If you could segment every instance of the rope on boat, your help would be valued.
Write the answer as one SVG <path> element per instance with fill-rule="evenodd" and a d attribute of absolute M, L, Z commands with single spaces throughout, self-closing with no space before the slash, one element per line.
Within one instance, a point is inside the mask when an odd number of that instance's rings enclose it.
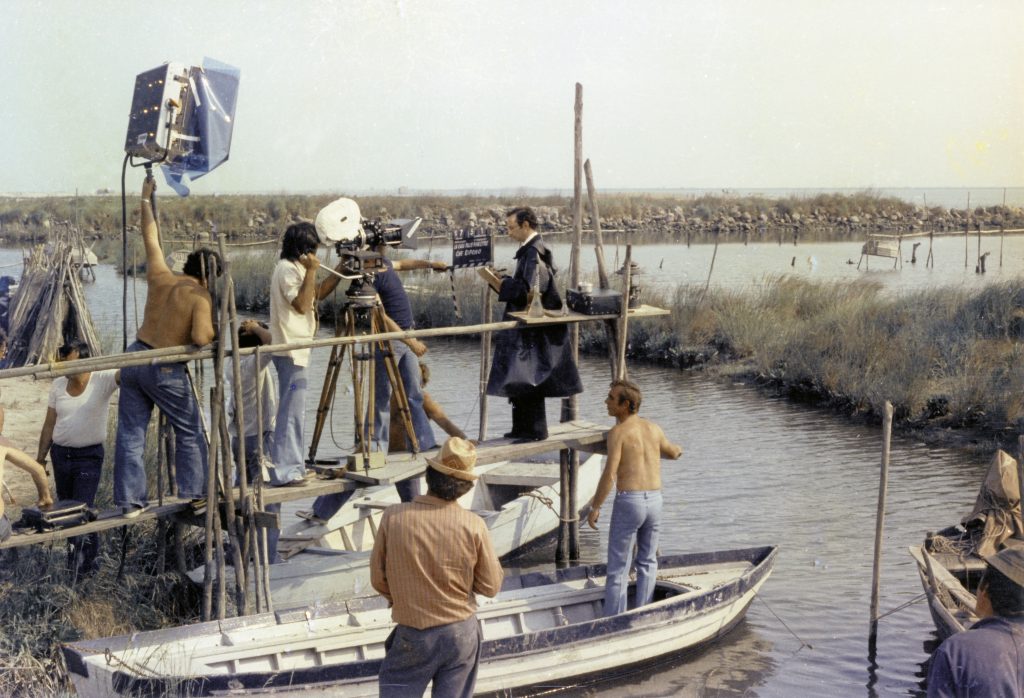
<path fill-rule="evenodd" d="M 814 649 L 812 645 L 802 640 L 782 619 L 764 600 L 761 594 L 755 591 L 755 595 L 768 610 L 797 641 L 800 642 L 800 647 L 796 650 L 798 652 L 805 647 L 809 649 Z"/>
<path fill-rule="evenodd" d="M 879 620 L 920 602 L 927 598 L 927 594 L 923 592 L 910 600 L 886 612 L 879 615 L 876 620 Z"/>
<path fill-rule="evenodd" d="M 560 517 L 560 512 L 555 509 L 551 498 L 531 490 L 524 492 L 522 496 L 532 497 L 536 499 L 555 513 L 559 520 L 563 522 L 574 522 L 579 521 L 579 517 L 574 515 L 573 517 L 567 518 Z"/>
<path fill-rule="evenodd" d="M 104 655 L 107 665 L 111 665 L 116 664 L 125 667 L 139 675 L 149 678 L 162 678 L 162 675 L 141 665 L 130 662 L 126 662 L 113 654 L 109 648 L 105 648 Z"/>

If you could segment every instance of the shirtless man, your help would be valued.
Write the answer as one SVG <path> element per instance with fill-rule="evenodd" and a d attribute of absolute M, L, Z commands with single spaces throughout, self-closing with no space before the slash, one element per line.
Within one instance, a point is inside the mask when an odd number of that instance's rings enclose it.
<path fill-rule="evenodd" d="M 114 473 L 114 500 L 126 517 L 133 518 L 148 506 L 147 479 L 143 458 L 146 432 L 154 404 L 166 415 L 175 431 L 176 477 L 179 497 L 193 499 L 202 498 L 205 493 L 208 451 L 202 427 L 200 411 L 194 398 L 186 362 L 124 367 L 121 377 Z M 151 204 L 156 182 L 149 175 L 143 184 L 141 203 L 142 234 L 146 253 L 148 293 L 143 322 L 135 341 L 127 348 L 130 352 L 192 344 L 202 346 L 216 339 L 212 319 L 212 302 L 206 278 L 208 260 L 215 260 L 216 275 L 220 273 L 219 257 L 212 251 L 204 248 L 191 252 L 186 261 L 183 275 L 176 275 L 167 265 L 159 242 L 158 231 Z"/>
<path fill-rule="evenodd" d="M 42 510 L 49 509 L 53 504 L 53 499 L 50 493 L 46 473 L 42 465 L 33 460 L 29 455 L 18 449 L 7 445 L 0 445 L 0 484 L 3 480 L 5 463 L 8 462 L 28 473 L 32 478 L 36 486 L 38 495 L 38 508 Z M 0 495 L 0 544 L 11 536 L 11 524 L 5 512 L 4 498 Z"/>
<path fill-rule="evenodd" d="M 617 490 L 610 525 L 604 615 L 609 616 L 627 611 L 628 573 L 631 553 L 636 540 L 637 546 L 636 564 L 637 576 L 635 608 L 651 602 L 657 571 L 657 552 L 662 505 L 660 458 L 678 459 L 682 453 L 681 447 L 668 441 L 662 429 L 656 424 L 637 415 L 642 397 L 639 386 L 626 380 L 613 381 L 605 402 L 609 415 L 615 417 L 616 425 L 610 430 L 607 441 L 608 457 L 588 514 L 588 524 L 596 530 L 602 504 L 610 493 L 614 482 Z"/>

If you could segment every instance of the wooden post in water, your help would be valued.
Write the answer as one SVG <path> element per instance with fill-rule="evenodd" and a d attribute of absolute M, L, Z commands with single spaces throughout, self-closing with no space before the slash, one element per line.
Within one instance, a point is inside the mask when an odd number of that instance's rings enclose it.
<path fill-rule="evenodd" d="M 967 204 L 965 220 L 965 261 L 964 263 L 965 269 L 968 268 L 968 254 L 969 234 L 971 213 L 970 208 L 970 193 L 968 193 L 967 200 Z"/>
<path fill-rule="evenodd" d="M 579 558 L 579 532 L 576 503 L 576 484 L 579 461 L 578 452 L 574 449 L 563 450 L 560 459 L 560 478 L 561 482 L 559 539 L 556 551 L 556 561 L 575 560 Z M 580 250 L 582 235 L 582 184 L 583 178 L 582 133 L 583 88 L 579 82 L 575 84 L 574 123 L 574 187 L 573 210 L 573 238 L 570 263 L 570 288 L 577 288 L 579 281 Z M 570 396 L 562 401 L 562 422 L 577 419 L 577 396 Z M 570 331 L 570 340 L 572 360 L 578 363 L 579 325 L 575 322 Z"/>
<path fill-rule="evenodd" d="M 887 400 L 884 406 L 883 429 L 883 442 L 876 521 L 876 528 L 874 546 L 874 557 L 870 614 L 871 622 L 869 636 L 869 645 L 874 646 L 877 635 L 881 554 L 885 511 L 893 413 L 893 405 Z"/>

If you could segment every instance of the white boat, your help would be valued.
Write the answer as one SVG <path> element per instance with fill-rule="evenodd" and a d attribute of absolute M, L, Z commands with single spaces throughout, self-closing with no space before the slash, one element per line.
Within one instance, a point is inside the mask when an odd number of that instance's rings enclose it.
<path fill-rule="evenodd" d="M 388 485 L 368 488 L 357 493 L 328 521 L 301 520 L 283 527 L 278 547 L 285 561 L 269 566 L 271 597 L 276 608 L 324 603 L 374 593 L 369 584 L 369 557 L 383 509 L 400 501 L 396 489 Z M 477 466 L 475 472 L 480 476 L 474 488 L 459 501 L 462 506 L 479 514 L 486 522 L 497 554 L 504 559 L 557 530 L 559 523 L 560 480 L 558 463 L 530 462 L 499 462 Z M 604 463 L 604 456 L 592 455 L 579 465 L 577 483 L 577 498 L 580 505 L 588 505 L 595 491 Z M 203 583 L 204 567 L 198 567 L 188 575 L 197 584 Z"/>
<path fill-rule="evenodd" d="M 531 686 L 553 686 L 629 666 L 643 665 L 659 657 L 690 649 L 723 636 L 738 623 L 771 572 L 778 548 L 765 547 L 661 557 L 653 603 L 613 617 L 603 618 L 604 565 L 581 566 L 508 578 L 496 599 L 480 599 L 477 615 L 482 627 L 483 643 L 476 689 L 478 693 L 509 692 Z M 174 695 L 375 696 L 384 641 L 393 627 L 385 599 L 378 596 L 283 612 L 230 619 L 118 637 L 75 642 L 62 648 L 77 694 L 89 698 L 119 695 Z"/>

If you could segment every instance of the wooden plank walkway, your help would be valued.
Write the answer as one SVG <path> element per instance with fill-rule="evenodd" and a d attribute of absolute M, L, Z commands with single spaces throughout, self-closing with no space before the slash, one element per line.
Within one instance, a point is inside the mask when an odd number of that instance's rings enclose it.
<path fill-rule="evenodd" d="M 537 325 L 564 324 L 598 320 L 619 320 L 620 314 L 609 314 L 589 315 L 570 310 L 564 316 L 559 310 L 545 310 L 544 316 L 538 318 L 530 317 L 527 311 L 512 312 L 508 314 L 523 324 L 531 326 Z M 671 315 L 670 310 L 642 304 L 639 308 L 628 309 L 627 316 L 631 319 L 664 316 Z"/>
<path fill-rule="evenodd" d="M 390 484 L 422 474 L 426 466 L 426 457 L 436 455 L 437 449 L 417 454 L 390 454 L 386 466 L 368 472 L 349 472 L 342 466 L 311 466 L 327 478 L 310 478 L 303 487 L 264 487 L 264 500 L 266 504 L 312 499 L 321 495 L 353 490 L 361 487 Z M 582 452 L 605 453 L 608 428 L 584 421 L 573 421 L 549 426 L 549 437 L 544 441 L 518 443 L 502 438 L 488 440 L 477 445 L 477 462 L 481 464 L 509 460 L 521 460 L 526 457 L 571 448 Z M 206 515 L 195 515 L 188 501 L 165 498 L 162 506 L 152 506 L 135 518 L 125 519 L 119 509 L 101 512 L 97 520 L 77 526 L 38 533 L 17 528 L 9 539 L 0 544 L 1 549 L 51 542 L 85 534 L 109 530 L 161 518 L 172 517 L 202 525 Z"/>
<path fill-rule="evenodd" d="M 589 422 L 577 420 L 549 426 L 549 435 L 547 439 L 533 442 L 515 443 L 508 439 L 496 439 L 488 440 L 477 445 L 477 463 L 482 464 L 508 460 L 521 460 L 525 457 L 570 448 L 578 451 L 604 453 L 607 428 Z M 344 477 L 369 485 L 380 485 L 389 484 L 422 474 L 426 466 L 425 457 L 434 453 L 427 452 L 419 454 L 392 454 L 388 456 L 388 463 L 382 468 L 361 472 L 344 472 Z"/>

